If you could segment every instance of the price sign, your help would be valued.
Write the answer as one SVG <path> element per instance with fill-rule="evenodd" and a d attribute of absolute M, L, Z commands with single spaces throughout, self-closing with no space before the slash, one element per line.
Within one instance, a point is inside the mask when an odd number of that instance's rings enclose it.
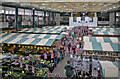
<path fill-rule="evenodd" d="M 34 67 L 32 67 L 32 73 L 34 73 Z"/>
<path fill-rule="evenodd" d="M 22 63 L 20 63 L 20 67 L 22 68 Z"/>
<path fill-rule="evenodd" d="M 44 59 L 47 59 L 47 54 L 44 54 Z"/>
<path fill-rule="evenodd" d="M 28 72 L 28 65 L 26 63 L 26 69 Z"/>
<path fill-rule="evenodd" d="M 40 59 L 40 55 L 38 55 L 37 58 L 38 61 Z"/>
<path fill-rule="evenodd" d="M 28 56 L 28 61 L 30 61 L 30 56 Z"/>

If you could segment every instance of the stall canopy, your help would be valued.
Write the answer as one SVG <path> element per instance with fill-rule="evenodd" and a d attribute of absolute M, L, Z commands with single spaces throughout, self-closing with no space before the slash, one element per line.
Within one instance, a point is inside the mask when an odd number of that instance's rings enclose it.
<path fill-rule="evenodd" d="M 119 50 L 120 44 L 116 43 L 110 43 L 96 42 L 84 42 L 83 49 L 83 50 L 90 51 L 102 51 L 115 52 L 120 52 L 120 48 Z"/>
<path fill-rule="evenodd" d="M 44 46 L 52 46 L 52 45 L 55 40 L 56 39 L 47 39 L 33 38 L 23 38 L 15 37 L 17 38 L 11 37 L 3 37 L 5 38 L 0 38 L 1 42 L 0 40 L 0 43 L 15 44 L 27 45 L 31 45 Z"/>
<path fill-rule="evenodd" d="M 84 42 L 97 42 L 110 43 L 119 43 L 120 42 L 120 38 L 118 37 L 98 37 L 88 36 L 84 36 L 83 39 Z"/>
<path fill-rule="evenodd" d="M 58 27 L 51 27 L 37 28 L 29 28 L 31 29 L 27 28 L 20 31 L 19 32 L 32 33 L 40 33 L 53 34 L 60 34 L 63 30 L 64 32 L 65 27 L 60 27 L 56 26 Z"/>
<path fill-rule="evenodd" d="M 100 65 L 101 64 L 104 77 L 108 78 L 112 78 L 119 79 L 120 78 L 119 75 L 120 71 L 118 67 L 114 64 L 116 62 L 106 61 L 100 61 Z M 117 61 L 116 63 L 118 63 Z"/>
<path fill-rule="evenodd" d="M 91 29 L 94 33 L 94 35 L 120 35 L 118 28 L 89 28 L 90 31 Z"/>
<path fill-rule="evenodd" d="M 0 38 L 4 38 L 8 37 L 11 38 L 11 37 L 16 38 L 38 38 L 43 39 L 41 38 L 48 39 L 59 39 L 57 40 L 62 39 L 62 36 L 64 35 L 59 35 L 45 34 L 33 34 L 19 33 L 1 33 L 0 36 Z"/>

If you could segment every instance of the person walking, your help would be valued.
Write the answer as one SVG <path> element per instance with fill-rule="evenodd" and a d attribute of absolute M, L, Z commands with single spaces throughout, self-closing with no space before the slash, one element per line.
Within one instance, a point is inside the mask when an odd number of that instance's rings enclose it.
<path fill-rule="evenodd" d="M 56 48 L 53 50 L 54 57 L 54 61 L 55 67 L 56 67 L 58 59 L 57 56 L 58 58 L 58 52 Z"/>
<path fill-rule="evenodd" d="M 73 74 L 74 74 L 73 69 L 75 69 L 70 63 L 70 61 L 67 61 L 67 64 L 65 65 L 66 73 L 67 78 L 72 78 Z"/>

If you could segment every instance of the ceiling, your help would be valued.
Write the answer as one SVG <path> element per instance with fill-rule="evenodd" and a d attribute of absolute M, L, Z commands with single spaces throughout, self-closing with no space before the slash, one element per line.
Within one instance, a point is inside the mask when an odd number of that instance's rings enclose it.
<path fill-rule="evenodd" d="M 19 0 L 19 4 L 20 3 L 23 5 L 28 5 L 38 7 L 42 9 L 47 9 L 63 12 L 101 12 L 110 10 L 115 9 L 119 7 L 120 7 L 120 0 Z"/>

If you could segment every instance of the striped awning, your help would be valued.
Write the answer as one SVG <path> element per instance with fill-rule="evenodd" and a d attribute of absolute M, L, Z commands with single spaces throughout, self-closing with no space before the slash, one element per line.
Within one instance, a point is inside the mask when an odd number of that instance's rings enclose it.
<path fill-rule="evenodd" d="M 52 46 L 52 45 L 55 40 L 56 39 L 47 39 L 33 38 L 23 38 L 15 37 L 17 38 L 12 37 L 8 38 L 10 37 L 7 37 L 0 39 L 1 40 L 0 43 L 14 44 L 28 45 L 32 45 L 45 46 Z"/>
<path fill-rule="evenodd" d="M 83 50 L 90 51 L 102 51 L 115 52 L 120 52 L 120 48 L 119 50 L 120 44 L 116 43 L 110 43 L 96 42 L 84 42 L 83 49 Z"/>
<path fill-rule="evenodd" d="M 29 28 L 31 29 L 27 28 L 20 31 L 19 32 L 32 33 L 44 33 L 48 34 L 46 33 L 53 34 L 60 34 L 63 30 L 64 32 L 65 27 L 61 27 L 55 26 L 57 27 L 50 27 L 38 28 Z"/>
<path fill-rule="evenodd" d="M 119 43 L 120 42 L 120 38 L 118 37 L 98 37 L 88 36 L 84 36 L 83 39 L 84 42 L 97 42 L 110 43 Z"/>
<path fill-rule="evenodd" d="M 58 39 L 59 40 L 60 38 L 61 40 L 63 35 L 59 35 L 45 34 L 33 34 L 19 33 L 1 33 L 0 36 L 0 38 L 4 38 L 8 37 L 11 38 L 9 37 L 18 38 L 34 38 L 47 39 Z"/>
<path fill-rule="evenodd" d="M 94 33 L 94 35 L 120 35 L 118 28 L 100 28 L 96 27 L 98 28 L 89 28 L 90 31 L 91 29 Z"/>

